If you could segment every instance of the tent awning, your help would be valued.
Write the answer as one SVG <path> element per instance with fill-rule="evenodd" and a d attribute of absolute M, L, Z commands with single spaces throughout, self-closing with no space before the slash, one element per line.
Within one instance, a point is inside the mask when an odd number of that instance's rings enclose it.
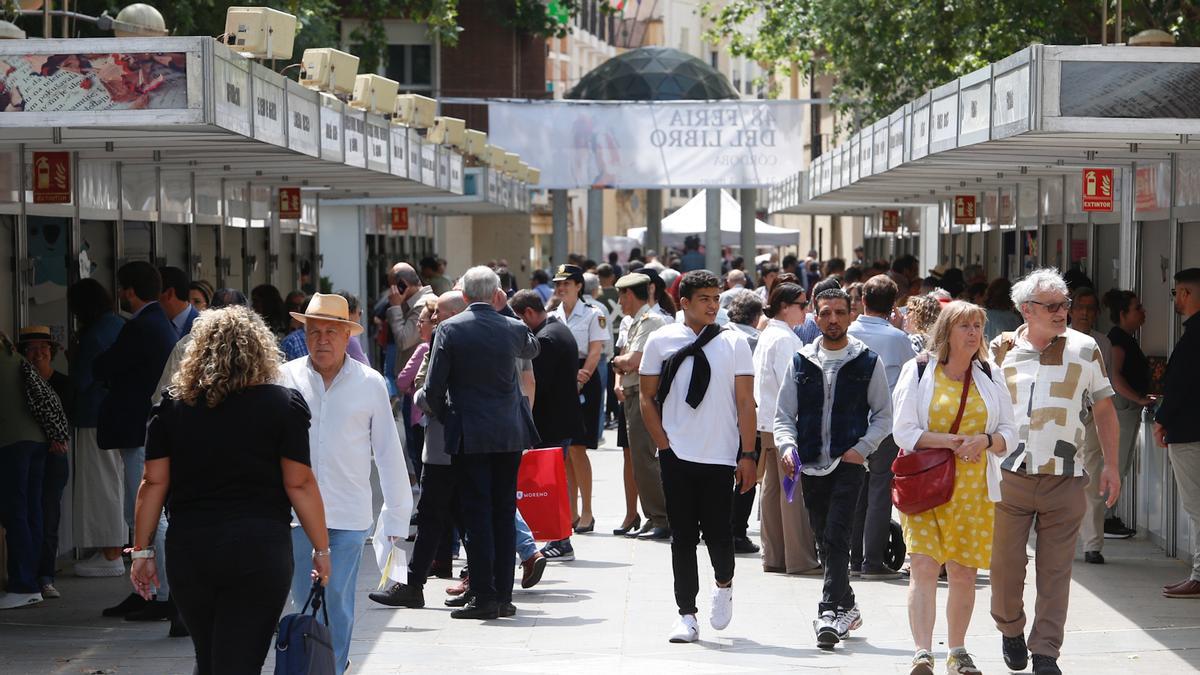
<path fill-rule="evenodd" d="M 667 246 L 682 247 L 687 236 L 696 235 L 702 238 L 706 231 L 706 190 L 702 190 L 678 210 L 662 220 L 662 243 Z M 721 242 L 723 246 L 739 246 L 741 229 L 741 205 L 726 191 L 721 189 L 720 216 Z M 799 231 L 777 227 L 756 219 L 755 224 L 755 239 L 758 246 L 798 245 Z M 643 242 L 646 228 L 630 228 L 628 236 Z"/>

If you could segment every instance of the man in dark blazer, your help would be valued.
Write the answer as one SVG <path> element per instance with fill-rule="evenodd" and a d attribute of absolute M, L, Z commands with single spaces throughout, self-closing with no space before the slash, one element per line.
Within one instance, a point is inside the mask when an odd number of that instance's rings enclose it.
<path fill-rule="evenodd" d="M 515 363 L 518 358 L 531 359 L 539 355 L 538 341 L 522 322 L 501 315 L 496 308 L 504 306 L 505 298 L 495 271 L 483 266 L 469 269 L 462 278 L 463 295 L 469 304 L 467 310 L 439 325 L 433 343 L 425 388 L 427 403 L 436 419 L 444 425 L 444 438 L 458 484 L 462 517 L 467 533 L 467 549 L 471 571 L 471 589 L 475 596 L 466 606 L 451 613 L 453 619 L 493 619 L 516 614 L 511 601 L 514 575 L 516 486 L 522 451 L 535 446 L 539 440 L 528 403 L 521 391 Z"/>
<path fill-rule="evenodd" d="M 509 303 L 513 311 L 535 335 L 540 345 L 539 355 L 532 361 L 536 387 L 532 413 L 535 425 L 544 447 L 567 446 L 571 440 L 583 434 L 583 421 L 576 376 L 578 362 L 576 342 L 569 328 L 559 321 L 548 316 L 539 293 L 528 289 L 517 292 Z"/>

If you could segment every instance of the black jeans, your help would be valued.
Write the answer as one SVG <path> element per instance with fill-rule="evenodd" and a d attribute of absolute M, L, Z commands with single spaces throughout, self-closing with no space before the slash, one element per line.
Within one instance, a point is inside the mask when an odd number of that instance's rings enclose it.
<path fill-rule="evenodd" d="M 46 457 L 42 496 L 43 531 L 41 555 L 38 567 L 38 584 L 52 583 L 55 577 L 61 516 L 62 495 L 69 479 L 69 461 L 65 454 L 48 453 Z"/>
<path fill-rule="evenodd" d="M 292 541 L 289 525 L 278 521 L 263 519 L 245 519 L 213 526 L 183 527 L 171 522 L 166 533 L 167 565 L 172 597 L 193 641 L 197 675 L 258 675 L 271 645 L 274 630 L 288 597 L 293 569 Z"/>
<path fill-rule="evenodd" d="M 448 552 L 452 543 L 453 533 L 456 486 L 455 472 L 451 466 L 425 463 L 421 479 L 421 492 L 417 514 L 417 533 L 408 569 L 408 585 L 423 588 L 434 561 Z"/>
<path fill-rule="evenodd" d="M 479 603 L 511 602 L 514 576 L 516 495 L 517 476 L 522 452 L 504 452 L 502 453 L 458 454 L 451 457 L 456 479 L 461 520 L 466 530 L 466 547 L 468 555 L 472 591 Z"/>
<path fill-rule="evenodd" d="M 729 583 L 734 577 L 734 551 L 731 524 L 733 500 L 728 496 L 734 481 L 734 467 L 726 465 L 712 465 L 681 460 L 669 449 L 660 451 L 659 456 L 668 519 L 672 535 L 671 547 L 675 597 L 680 615 L 697 614 L 696 599 L 699 589 L 696 548 L 702 530 L 717 583 Z"/>
<path fill-rule="evenodd" d="M 867 472 L 857 505 L 851 543 L 850 565 L 868 570 L 880 571 L 884 565 L 884 557 L 889 539 L 892 508 L 891 489 L 894 476 L 891 467 L 898 453 L 898 447 L 890 434 L 880 444 L 877 450 L 867 458 Z"/>
<path fill-rule="evenodd" d="M 802 475 L 802 485 L 804 500 L 818 547 L 818 553 L 824 567 L 824 584 L 818 612 L 852 608 L 855 604 L 854 595 L 849 583 L 848 563 L 852 525 L 865 472 L 863 465 L 851 464 L 843 461 L 829 474 L 824 476 Z"/>

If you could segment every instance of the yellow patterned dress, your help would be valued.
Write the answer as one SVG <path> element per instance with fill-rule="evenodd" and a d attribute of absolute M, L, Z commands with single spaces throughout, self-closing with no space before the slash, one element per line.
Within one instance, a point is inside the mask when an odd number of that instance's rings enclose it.
<path fill-rule="evenodd" d="M 994 517 L 994 505 L 988 498 L 986 474 L 987 458 L 982 455 L 976 462 L 968 462 L 960 458 L 956 459 L 954 492 L 950 502 L 924 512 L 903 517 L 904 537 L 909 553 L 928 555 L 942 565 L 949 560 L 970 568 L 990 568 Z M 948 433 L 957 414 L 963 385 L 947 377 L 938 364 L 935 374 L 935 387 L 929 410 L 929 432 Z M 972 385 L 957 434 L 968 435 L 984 433 L 987 421 L 987 411 L 977 389 Z"/>

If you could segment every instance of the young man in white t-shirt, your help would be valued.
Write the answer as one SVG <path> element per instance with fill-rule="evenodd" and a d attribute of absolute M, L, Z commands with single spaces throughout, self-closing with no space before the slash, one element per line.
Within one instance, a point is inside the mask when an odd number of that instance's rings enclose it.
<path fill-rule="evenodd" d="M 696 548 L 702 531 L 715 574 L 710 622 L 715 630 L 722 630 L 731 622 L 734 551 L 731 523 L 732 501 L 728 492 L 735 479 L 742 493 L 754 486 L 757 468 L 752 456 L 755 438 L 755 413 L 752 353 L 743 333 L 719 328 L 716 324 L 720 290 L 718 277 L 703 269 L 686 273 L 678 286 L 684 320 L 658 329 L 646 341 L 640 366 L 640 407 L 646 428 L 658 451 L 668 518 L 672 536 L 672 560 L 675 597 L 680 617 L 669 635 L 670 642 L 695 642 L 699 635 L 696 600 L 699 590 Z"/>

